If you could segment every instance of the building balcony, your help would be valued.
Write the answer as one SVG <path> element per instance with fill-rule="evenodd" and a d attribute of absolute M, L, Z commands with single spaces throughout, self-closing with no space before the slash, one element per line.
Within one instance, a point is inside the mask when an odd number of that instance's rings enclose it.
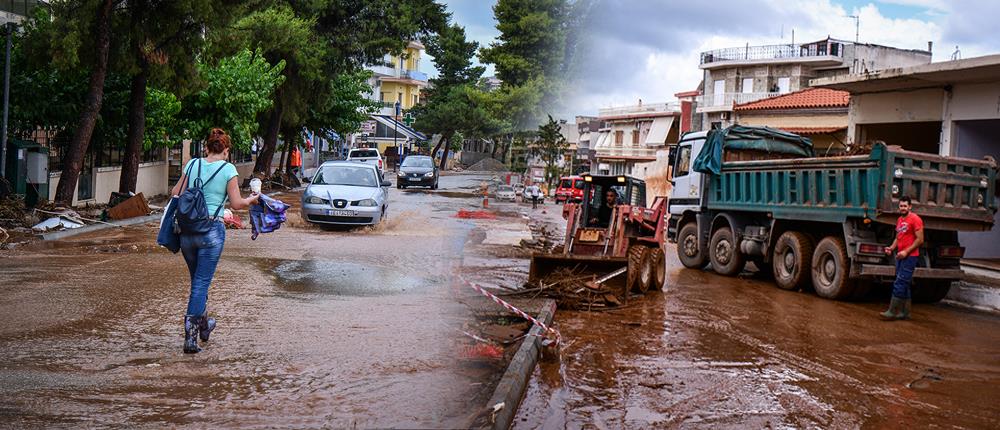
<path fill-rule="evenodd" d="M 417 70 L 403 70 L 383 65 L 377 65 L 373 66 L 368 66 L 368 70 L 372 71 L 377 77 L 391 79 L 411 80 L 424 82 L 428 82 L 428 76 L 424 73 Z"/>
<path fill-rule="evenodd" d="M 593 152 L 596 159 L 608 158 L 631 159 L 646 159 L 655 160 L 657 149 L 653 148 L 626 146 L 616 147 L 615 145 L 610 147 L 599 147 Z"/>
<path fill-rule="evenodd" d="M 614 107 L 599 109 L 598 113 L 599 117 L 608 117 L 634 115 L 640 114 L 663 113 L 668 114 L 680 111 L 680 105 L 676 102 L 670 102 L 666 103 L 656 103 Z"/>
<path fill-rule="evenodd" d="M 732 110 L 733 105 L 747 103 L 763 99 L 777 96 L 783 94 L 778 92 L 755 92 L 753 93 L 732 93 L 710 94 L 703 95 L 696 97 L 697 107 L 696 113 L 728 111 Z"/>
<path fill-rule="evenodd" d="M 719 49 L 700 53 L 700 68 L 707 69 L 740 65 L 767 63 L 814 63 L 819 66 L 826 65 L 836 65 L 843 61 L 844 44 L 832 41 L 821 43 L 814 43 L 803 45 L 782 44 L 778 45 L 749 46 Z"/>

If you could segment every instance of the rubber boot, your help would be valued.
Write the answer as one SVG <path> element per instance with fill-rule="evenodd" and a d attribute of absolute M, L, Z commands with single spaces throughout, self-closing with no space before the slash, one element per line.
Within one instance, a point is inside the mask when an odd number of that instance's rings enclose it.
<path fill-rule="evenodd" d="M 207 317 L 207 313 L 202 315 L 199 319 L 199 337 L 202 342 L 208 342 L 210 334 L 216 326 L 216 320 L 213 318 Z"/>
<path fill-rule="evenodd" d="M 879 314 L 881 319 L 885 321 L 892 321 L 897 319 L 900 311 L 903 304 L 903 299 L 898 298 L 894 296 L 891 299 L 889 307 L 886 311 Z"/>
<path fill-rule="evenodd" d="M 199 317 L 191 315 L 186 315 L 184 321 L 185 339 L 183 349 L 183 353 L 191 354 L 200 352 L 200 348 L 198 347 Z"/>
<path fill-rule="evenodd" d="M 897 314 L 896 319 L 901 320 L 906 320 L 910 319 L 910 315 L 911 305 L 912 299 L 902 299 L 901 309 L 899 313 Z"/>

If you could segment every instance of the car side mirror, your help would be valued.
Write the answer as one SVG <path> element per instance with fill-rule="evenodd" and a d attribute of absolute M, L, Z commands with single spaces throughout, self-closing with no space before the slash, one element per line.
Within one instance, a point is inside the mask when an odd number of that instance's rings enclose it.
<path fill-rule="evenodd" d="M 390 181 L 382 179 L 381 186 L 384 187 L 389 187 L 392 185 Z"/>
<path fill-rule="evenodd" d="M 676 147 L 669 149 L 668 156 L 668 162 L 671 167 L 675 164 L 677 155 L 676 151 Z"/>

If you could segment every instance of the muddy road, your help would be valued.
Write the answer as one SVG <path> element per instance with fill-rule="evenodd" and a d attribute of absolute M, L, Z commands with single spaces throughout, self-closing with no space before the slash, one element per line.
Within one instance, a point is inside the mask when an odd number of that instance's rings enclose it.
<path fill-rule="evenodd" d="M 996 428 L 1000 427 L 1000 317 L 943 305 L 914 305 L 912 321 L 882 322 L 877 317 L 889 299 L 849 303 L 824 300 L 810 293 L 784 291 L 754 276 L 732 278 L 682 268 L 672 246 L 668 246 L 668 286 L 664 292 L 651 293 L 628 309 L 599 313 L 558 311 L 555 321 L 566 342 L 559 360 L 542 361 L 534 373 L 513 428 L 636 428 Z"/>
<path fill-rule="evenodd" d="M 456 341 L 470 315 L 458 298 L 470 293 L 453 280 L 457 271 L 492 273 L 526 273 L 527 261 L 476 254 L 489 235 L 474 222 L 453 217 L 458 209 L 480 205 L 473 193 L 483 176 L 459 175 L 442 177 L 440 192 L 390 190 L 389 220 L 373 230 L 326 231 L 307 225 L 294 213 L 279 231 L 250 241 L 250 230 L 228 231 L 222 260 L 209 294 L 209 312 L 220 324 L 200 354 L 182 355 L 182 320 L 188 293 L 188 275 L 181 257 L 156 247 L 154 226 L 104 231 L 59 242 L 41 243 L 0 256 L 0 427 L 261 427 L 465 427 L 492 392 L 489 380 L 500 370 L 456 361 Z M 524 219 L 513 216 L 491 220 L 497 230 L 523 230 Z M 299 195 L 285 194 L 277 197 L 297 207 Z"/>

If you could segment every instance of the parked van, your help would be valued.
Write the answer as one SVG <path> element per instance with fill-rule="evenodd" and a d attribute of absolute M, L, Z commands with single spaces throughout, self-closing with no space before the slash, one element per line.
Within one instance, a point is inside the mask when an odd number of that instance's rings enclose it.
<path fill-rule="evenodd" d="M 583 199 L 584 179 L 580 176 L 568 176 L 560 178 L 558 189 L 556 189 L 555 199 L 556 203 L 577 202 L 581 202 Z"/>

